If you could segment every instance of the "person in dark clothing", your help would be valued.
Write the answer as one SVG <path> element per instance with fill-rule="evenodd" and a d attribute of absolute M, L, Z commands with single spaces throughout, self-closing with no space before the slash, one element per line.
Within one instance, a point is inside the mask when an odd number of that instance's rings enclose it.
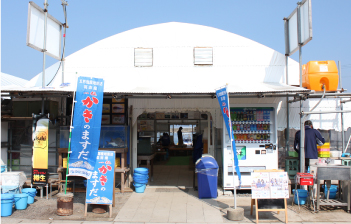
<path fill-rule="evenodd" d="M 164 135 L 160 138 L 162 146 L 169 146 L 170 144 L 170 138 L 168 134 L 168 132 L 167 134 L 166 132 L 162 134 Z"/>
<path fill-rule="evenodd" d="M 183 145 L 182 128 L 183 129 L 181 126 L 177 132 L 178 140 L 178 145 Z"/>
<path fill-rule="evenodd" d="M 195 164 L 198 159 L 201 158 L 201 157 L 203 153 L 203 149 L 202 134 L 197 136 L 196 135 L 196 139 L 193 150 L 193 163 Z"/>
<path fill-rule="evenodd" d="M 317 130 L 313 129 L 313 125 L 311 121 L 310 120 L 306 120 L 304 124 L 305 124 L 305 142 L 304 146 L 305 156 L 305 168 L 306 172 L 309 165 L 309 159 L 318 159 L 317 143 L 320 146 L 324 144 L 326 140 L 322 137 L 321 133 Z M 294 146 L 295 151 L 299 153 L 300 155 L 300 131 L 297 131 L 295 135 Z"/>

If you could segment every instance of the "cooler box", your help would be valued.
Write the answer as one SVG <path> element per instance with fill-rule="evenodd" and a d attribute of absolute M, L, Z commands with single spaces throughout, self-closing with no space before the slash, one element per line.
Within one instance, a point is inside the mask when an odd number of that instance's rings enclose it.
<path fill-rule="evenodd" d="M 317 146 L 318 153 L 318 157 L 330 157 L 330 144 L 329 142 L 325 142 L 327 143 L 323 143 L 325 144 L 321 146 Z"/>
<path fill-rule="evenodd" d="M 323 90 L 322 86 L 325 85 L 326 91 L 336 91 L 338 87 L 338 79 L 339 81 L 338 70 L 335 61 L 331 60 L 327 61 L 311 61 L 304 65 L 303 64 L 302 75 L 302 86 L 307 88 L 308 89 L 318 91 L 323 91 Z"/>
<path fill-rule="evenodd" d="M 296 174 L 297 178 L 297 183 L 298 181 L 299 185 L 307 185 L 312 186 L 314 182 L 313 179 L 313 175 L 309 173 L 298 173 Z"/>

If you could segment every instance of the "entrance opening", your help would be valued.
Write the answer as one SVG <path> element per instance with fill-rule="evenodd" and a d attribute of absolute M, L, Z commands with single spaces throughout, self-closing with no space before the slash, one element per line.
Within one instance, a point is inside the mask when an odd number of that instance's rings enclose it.
<path fill-rule="evenodd" d="M 149 182 L 148 186 L 155 187 L 168 187 L 191 188 L 194 186 L 195 169 L 194 160 L 194 147 L 196 144 L 197 137 L 203 134 L 208 125 L 207 114 L 200 116 L 192 118 L 186 117 L 185 119 L 178 116 L 168 116 L 164 114 L 160 116 L 157 112 L 155 115 L 151 114 L 143 114 L 138 117 L 138 157 L 148 154 L 154 154 L 153 167 L 153 180 Z M 140 161 L 140 166 L 147 167 L 147 161 Z M 150 179 L 152 175 L 149 173 Z M 203 145 L 202 141 L 199 142 Z"/>

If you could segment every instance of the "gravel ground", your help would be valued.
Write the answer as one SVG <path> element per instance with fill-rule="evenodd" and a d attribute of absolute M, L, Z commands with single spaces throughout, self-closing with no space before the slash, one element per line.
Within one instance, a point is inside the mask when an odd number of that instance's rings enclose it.
<path fill-rule="evenodd" d="M 13 206 L 13 214 L 8 217 L 1 217 L 2 223 L 10 223 L 13 218 L 19 219 L 23 218 L 24 219 L 51 220 L 71 220 L 94 221 L 113 221 L 116 216 L 125 203 L 128 199 L 132 193 L 116 193 L 115 197 L 116 201 L 115 206 L 112 210 L 112 218 L 109 218 L 109 213 L 107 207 L 107 212 L 102 214 L 97 214 L 92 212 L 92 205 L 88 205 L 88 212 L 86 217 L 84 216 L 85 202 L 85 193 L 75 193 L 73 203 L 73 215 L 67 216 L 60 216 L 56 214 L 57 210 L 57 197 L 55 193 L 54 193 L 53 197 L 48 199 L 44 197 L 36 196 L 33 204 L 29 204 L 25 210 L 17 210 Z"/>

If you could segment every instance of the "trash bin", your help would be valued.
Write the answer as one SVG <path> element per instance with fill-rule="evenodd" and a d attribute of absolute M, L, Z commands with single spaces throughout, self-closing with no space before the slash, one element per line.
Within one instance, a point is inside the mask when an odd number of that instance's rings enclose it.
<path fill-rule="evenodd" d="M 218 172 L 218 165 L 216 161 L 212 156 L 208 155 L 205 154 L 195 162 L 195 172 L 197 173 L 198 185 L 198 192 L 199 198 L 217 198 L 217 194 Z"/>

